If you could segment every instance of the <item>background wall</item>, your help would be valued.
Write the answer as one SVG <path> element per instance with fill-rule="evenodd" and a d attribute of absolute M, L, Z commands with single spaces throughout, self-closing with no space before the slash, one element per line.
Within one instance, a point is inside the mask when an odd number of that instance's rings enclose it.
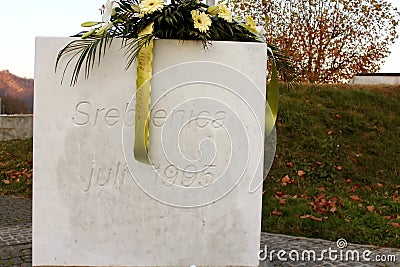
<path fill-rule="evenodd" d="M 387 75 L 389 76 L 382 75 L 378 75 L 358 76 L 358 75 L 353 78 L 350 82 L 350 84 L 378 84 L 395 85 L 399 85 L 400 83 L 400 74 L 396 75 Z"/>
<path fill-rule="evenodd" d="M 19 139 L 23 139 L 32 137 L 33 131 L 33 115 L 0 115 L 0 141 L 6 140 Z"/>

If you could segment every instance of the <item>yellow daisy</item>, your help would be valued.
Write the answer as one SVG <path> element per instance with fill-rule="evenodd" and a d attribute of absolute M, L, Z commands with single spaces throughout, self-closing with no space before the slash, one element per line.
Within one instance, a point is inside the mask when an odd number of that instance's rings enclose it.
<path fill-rule="evenodd" d="M 155 12 L 163 9 L 164 5 L 164 1 L 162 0 L 143 0 L 139 5 L 140 11 L 139 16 L 142 17 L 147 14 L 151 14 Z"/>
<path fill-rule="evenodd" d="M 192 10 L 191 12 L 192 18 L 194 22 L 194 28 L 197 28 L 200 32 L 204 32 L 204 33 L 208 31 L 210 26 L 211 26 L 211 20 L 209 16 L 204 12 L 200 12 L 199 10 Z"/>
<path fill-rule="evenodd" d="M 256 27 L 256 25 L 252 17 L 251 16 L 247 16 L 246 19 L 246 24 L 245 26 L 246 28 L 254 33 L 258 34 L 259 33 Z"/>
<path fill-rule="evenodd" d="M 225 4 L 220 4 L 218 5 L 219 9 L 218 17 L 219 17 L 230 23 L 232 22 L 232 14 Z"/>

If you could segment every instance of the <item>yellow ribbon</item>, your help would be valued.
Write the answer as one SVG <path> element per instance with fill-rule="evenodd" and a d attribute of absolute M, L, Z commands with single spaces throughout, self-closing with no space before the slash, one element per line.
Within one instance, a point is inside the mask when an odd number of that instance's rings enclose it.
<path fill-rule="evenodd" d="M 277 69 L 276 65 L 274 61 L 272 61 L 271 76 L 271 80 L 267 89 L 267 101 L 270 109 L 270 111 L 268 110 L 268 106 L 266 106 L 265 117 L 265 135 L 268 136 L 272 131 L 274 127 L 277 118 L 279 102 L 279 81 Z"/>
<path fill-rule="evenodd" d="M 136 99 L 135 124 L 134 157 L 139 161 L 143 163 L 149 164 L 148 150 L 149 136 L 150 106 L 151 85 L 153 53 L 153 40 L 150 40 L 148 44 L 144 45 L 140 50 L 137 59 Z M 273 130 L 277 117 L 279 101 L 279 86 L 277 70 L 275 63 L 272 62 L 271 80 L 267 89 L 268 99 L 268 104 L 271 111 L 270 113 L 267 105 L 265 115 L 265 135 L 268 136 Z M 153 23 L 151 23 L 145 27 L 139 35 L 139 38 L 153 32 Z"/>
<path fill-rule="evenodd" d="M 151 82 L 152 74 L 153 48 L 153 40 L 151 39 L 148 43 L 143 46 L 140 50 L 137 57 L 137 68 L 136 91 L 135 125 L 134 155 L 137 160 L 143 163 L 149 163 L 148 150 L 150 111 Z M 153 21 L 143 29 L 139 34 L 138 39 L 153 32 Z"/>

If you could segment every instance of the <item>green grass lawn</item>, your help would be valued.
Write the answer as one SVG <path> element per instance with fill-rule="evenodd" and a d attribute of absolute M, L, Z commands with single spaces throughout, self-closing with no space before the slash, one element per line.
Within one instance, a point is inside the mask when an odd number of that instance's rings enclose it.
<path fill-rule="evenodd" d="M 1 141 L 0 144 L 0 194 L 12 195 L 30 198 L 32 197 L 32 139 L 23 140 Z"/>
<path fill-rule="evenodd" d="M 368 88 L 339 86 L 304 86 L 288 91 L 282 88 L 280 108 L 277 125 L 278 139 L 275 161 L 264 185 L 262 230 L 268 232 L 327 239 L 334 241 L 343 237 L 349 242 L 394 247 L 400 247 L 400 141 L 400 87 L 386 87 Z M 30 198 L 32 191 L 32 139 L 0 142 L 0 194 L 18 195 Z"/>
<path fill-rule="evenodd" d="M 290 91 L 282 90 L 279 116 L 277 126 L 277 151 L 273 166 L 264 184 L 263 211 L 262 229 L 269 232 L 326 239 L 334 241 L 340 238 L 344 238 L 351 242 L 384 246 L 400 247 L 400 195 L 400 87 L 388 87 L 366 88 L 351 86 L 303 86 Z"/>

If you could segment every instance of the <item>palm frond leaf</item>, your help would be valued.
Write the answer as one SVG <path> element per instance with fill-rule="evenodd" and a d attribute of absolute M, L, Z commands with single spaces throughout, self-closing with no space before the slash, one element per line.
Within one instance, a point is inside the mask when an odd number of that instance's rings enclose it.
<path fill-rule="evenodd" d="M 74 40 L 69 43 L 59 52 L 56 60 L 55 69 L 61 64 L 61 59 L 69 54 L 70 57 L 65 64 L 61 82 L 62 84 L 64 79 L 66 71 L 71 63 L 74 62 L 75 64 L 69 85 L 73 86 L 77 83 L 83 65 L 85 74 L 85 79 L 87 79 L 97 60 L 97 64 L 100 64 L 100 60 L 105 54 L 107 50 L 110 46 L 113 39 L 107 31 L 101 36 L 90 37 L 86 39 L 80 39 Z"/>
<path fill-rule="evenodd" d="M 288 85 L 289 88 L 296 83 L 298 83 L 300 78 L 299 73 L 300 73 L 296 66 L 297 66 L 292 58 L 289 56 L 283 51 L 276 46 L 271 44 L 268 44 L 268 53 L 269 59 L 275 63 L 278 71 L 280 75 L 283 79 Z"/>
<path fill-rule="evenodd" d="M 126 50 L 125 55 L 127 59 L 126 69 L 129 69 L 138 56 L 139 53 L 142 48 L 143 47 L 149 44 L 150 41 L 154 38 L 154 34 L 146 34 L 133 39 L 124 39 L 123 44 L 123 46 Z"/>

